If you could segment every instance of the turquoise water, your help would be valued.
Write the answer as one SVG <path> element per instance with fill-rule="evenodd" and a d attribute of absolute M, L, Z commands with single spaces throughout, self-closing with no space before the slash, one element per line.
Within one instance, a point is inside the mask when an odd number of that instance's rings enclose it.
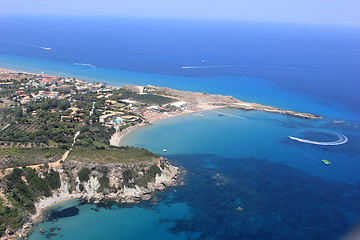
<path fill-rule="evenodd" d="M 152 125 L 143 127 L 126 135 L 123 144 L 147 148 L 168 158 L 172 163 L 188 170 L 184 176 L 185 186 L 172 188 L 158 194 L 151 200 L 135 206 L 125 205 L 116 206 L 112 204 L 111 210 L 100 207 L 97 213 L 95 204 L 82 205 L 68 203 L 80 210 L 76 217 L 60 218 L 58 222 L 39 223 L 30 239 L 45 239 L 51 228 L 61 228 L 51 239 L 235 239 L 338 239 L 359 220 L 360 205 L 359 178 L 359 134 L 340 122 L 336 124 L 325 120 L 308 120 L 261 112 L 250 112 L 233 109 L 220 109 L 221 112 L 247 118 L 241 119 L 208 111 L 202 112 L 204 117 L 188 114 L 156 122 Z M 306 136 L 316 140 L 323 138 L 322 133 L 340 132 L 348 137 L 349 143 L 337 146 L 323 146 L 300 143 L 289 139 L 288 136 Z M 325 136 L 326 141 L 338 140 L 336 134 Z M 325 165 L 319 160 L 327 158 L 333 164 Z M 47 231 L 43 236 L 39 232 L 40 227 Z M 161 152 L 165 147 L 169 151 L 165 154 Z M 237 207 L 242 207 L 244 211 L 238 211 Z M 56 207 L 60 210 L 65 207 Z"/>
<path fill-rule="evenodd" d="M 242 76 L 233 77 L 229 76 L 215 77 L 195 77 L 175 76 L 125 71 L 120 69 L 98 68 L 94 68 L 49 60 L 45 60 L 27 57 L 0 55 L 0 67 L 5 68 L 24 71 L 39 73 L 43 72 L 49 75 L 59 75 L 97 82 L 104 82 L 113 86 L 122 86 L 128 84 L 163 86 L 181 90 L 204 92 L 212 94 L 217 94 L 230 95 L 243 101 L 250 102 L 254 102 L 290 110 L 318 114 L 326 118 L 345 120 L 354 120 L 359 121 L 359 115 L 351 111 L 341 103 L 285 89 L 279 87 L 273 82 L 269 80 L 258 78 Z"/>
<path fill-rule="evenodd" d="M 114 205 L 107 209 L 103 208 L 98 209 L 93 205 L 79 205 L 81 201 L 69 201 L 58 204 L 52 208 L 60 211 L 69 207 L 76 206 L 81 214 L 75 217 L 60 218 L 57 222 L 46 222 L 35 228 L 35 232 L 30 239 L 44 239 L 48 238 L 61 239 L 152 239 L 187 239 L 185 234 L 175 235 L 167 231 L 166 229 L 175 225 L 170 221 L 189 217 L 190 213 L 187 205 L 180 203 L 167 204 L 165 201 L 157 204 L 155 199 L 152 199 L 152 205 L 157 207 L 143 206 L 119 207 Z M 39 231 L 40 227 L 46 229 L 47 231 L 43 236 Z M 168 219 L 168 221 L 159 226 L 159 220 Z M 53 233 L 57 236 L 48 236 L 49 233 Z"/>
<path fill-rule="evenodd" d="M 146 126 L 126 135 L 122 144 L 147 148 L 152 151 L 159 153 L 165 156 L 169 155 L 189 153 L 194 154 L 212 154 L 227 158 L 234 158 L 253 157 L 259 159 L 266 159 L 297 168 L 312 175 L 349 182 L 356 182 L 360 180 L 358 174 L 360 168 L 358 155 L 351 149 L 357 147 L 359 142 L 358 132 L 353 132 L 343 129 L 340 124 L 334 124 L 330 127 L 325 120 L 310 120 L 298 119 L 277 114 L 258 112 L 250 112 L 233 109 L 220 109 L 221 112 L 247 118 L 241 119 L 225 115 L 220 117 L 218 113 L 210 111 L 203 112 L 204 117 L 200 117 L 190 114 L 157 122 L 150 126 Z M 322 146 L 300 143 L 291 140 L 287 136 L 299 136 L 303 132 L 321 129 L 344 133 L 351 140 L 347 143 L 339 146 Z M 332 168 L 324 168 L 318 159 L 334 159 Z M 161 153 L 163 148 L 168 149 L 168 153 Z M 336 141 L 337 135 L 331 137 Z M 318 136 L 315 131 L 312 137 Z"/>
<path fill-rule="evenodd" d="M 135 206 L 125 205 L 107 207 L 70 201 L 59 204 L 53 210 L 59 221 L 39 223 L 30 239 L 78 239 L 325 239 L 338 239 L 360 220 L 360 157 L 360 118 L 359 91 L 360 29 L 329 27 L 251 23 L 129 19 L 25 18 L 2 18 L 0 45 L 0 67 L 53 75 L 57 74 L 92 81 L 99 81 L 118 86 L 126 84 L 153 85 L 218 94 L 231 95 L 243 101 L 254 102 L 292 110 L 323 115 L 323 120 L 308 120 L 275 114 L 227 109 L 218 110 L 247 119 L 240 119 L 210 111 L 202 113 L 204 118 L 189 114 L 157 122 L 130 133 L 124 138 L 124 144 L 143 147 L 164 155 L 174 164 L 188 170 L 183 177 L 186 185 L 157 193 L 153 199 Z M 307 144 L 291 140 L 288 136 L 321 141 L 337 141 L 337 132 L 349 138 L 347 143 L 337 146 L 326 146 Z M 74 62 L 91 64 L 96 67 L 78 66 Z M 183 69 L 182 66 L 199 66 L 203 68 Z M 325 158 L 333 164 L 325 165 L 320 161 Z M 47 230 L 45 236 L 39 233 L 40 228 Z M 51 51 L 45 51 L 42 46 L 51 47 Z M 161 150 L 165 148 L 169 150 L 165 155 Z"/>

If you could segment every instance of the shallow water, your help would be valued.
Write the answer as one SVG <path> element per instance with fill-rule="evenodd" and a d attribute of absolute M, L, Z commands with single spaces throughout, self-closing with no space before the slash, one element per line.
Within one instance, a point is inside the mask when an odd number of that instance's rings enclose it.
<path fill-rule="evenodd" d="M 57 223 L 49 222 L 38 225 L 30 239 L 46 239 L 39 232 L 39 228 L 45 228 L 48 234 L 50 227 L 62 228 L 53 239 L 97 239 L 102 236 L 111 239 L 303 239 L 337 239 L 359 220 L 360 208 L 359 173 L 360 167 L 358 155 L 349 154 L 350 150 L 359 142 L 358 135 L 341 128 L 327 128 L 327 121 L 297 119 L 277 114 L 244 111 L 232 109 L 222 109 L 218 111 L 238 116 L 245 116 L 246 120 L 219 114 L 211 111 L 203 112 L 204 117 L 188 114 L 178 117 L 157 122 L 128 134 L 125 138 L 124 144 L 145 147 L 160 154 L 163 148 L 169 149 L 165 155 L 172 164 L 186 168 L 188 172 L 184 176 L 185 186 L 172 188 L 158 194 L 151 200 L 135 206 L 112 206 L 111 210 L 100 208 L 97 213 L 95 205 L 77 206 L 80 215 L 68 218 L 60 218 Z M 340 146 L 322 146 L 300 143 L 289 139 L 288 135 L 303 131 L 309 132 L 309 129 L 314 129 L 313 135 L 320 132 L 335 131 L 348 135 L 350 142 Z M 325 165 L 320 161 L 325 157 L 333 164 Z"/>
<path fill-rule="evenodd" d="M 57 213 L 60 221 L 40 223 L 29 239 L 46 239 L 46 235 L 55 239 L 282 239 L 337 239 L 360 219 L 359 193 L 360 151 L 360 98 L 359 91 L 360 29 L 330 27 L 228 22 L 160 20 L 97 18 L 86 19 L 74 18 L 23 18 L 1 18 L 0 59 L 0 67 L 25 71 L 73 77 L 86 80 L 105 82 L 118 87 L 125 84 L 156 85 L 178 89 L 234 96 L 240 100 L 259 103 L 296 111 L 323 115 L 323 120 L 307 120 L 275 114 L 227 109 L 219 109 L 224 115 L 211 111 L 203 112 L 204 118 L 189 114 L 157 122 L 130 133 L 124 138 L 124 144 L 147 148 L 176 161 L 172 164 L 188 169 L 184 179 L 186 186 L 173 188 L 158 194 L 151 200 L 135 206 L 123 205 L 97 209 L 95 205 L 80 205 L 75 201 L 64 202 L 54 208 L 59 211 L 71 208 Z M 319 141 L 335 141 L 329 131 L 344 134 L 349 141 L 339 146 L 324 146 L 294 141 L 289 136 Z M 328 159 L 332 165 L 324 165 L 320 159 Z M 45 235 L 40 235 L 39 228 L 47 230 Z M 182 66 L 200 66 L 200 68 L 182 68 Z M 165 148 L 169 149 L 165 155 L 161 150 Z M 242 117 L 246 119 L 232 117 L 226 114 Z M 52 47 L 50 51 L 40 47 Z"/>

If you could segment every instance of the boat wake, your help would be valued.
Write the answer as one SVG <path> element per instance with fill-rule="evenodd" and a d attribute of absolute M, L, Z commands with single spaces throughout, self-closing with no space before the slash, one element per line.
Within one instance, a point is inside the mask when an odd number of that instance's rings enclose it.
<path fill-rule="evenodd" d="M 18 44 L 27 46 L 41 49 L 45 50 L 49 50 L 48 51 L 52 49 L 51 47 L 47 47 L 36 45 L 31 43 L 25 42 L 20 41 L 6 38 L 0 37 L 0 39 L 7 40 L 5 41 L 13 42 Z"/>
<path fill-rule="evenodd" d="M 241 65 L 214 65 L 212 66 L 183 66 L 180 68 L 185 69 L 197 69 L 212 68 L 234 68 L 245 67 Z"/>
<path fill-rule="evenodd" d="M 38 47 L 45 50 L 51 50 L 52 48 L 51 47 L 41 47 L 41 46 L 36 46 L 36 47 Z M 35 46 L 34 46 L 35 47 Z"/>
<path fill-rule="evenodd" d="M 331 146 L 340 145 L 345 143 L 349 140 L 348 139 L 345 135 L 338 133 L 333 132 L 333 134 L 336 134 L 338 138 L 336 141 L 324 142 L 316 141 L 305 139 L 298 138 L 290 136 L 288 137 L 291 139 L 299 142 L 311 144 L 320 145 Z"/>
<path fill-rule="evenodd" d="M 79 63 L 75 62 L 74 65 L 83 66 L 88 66 L 89 67 L 96 68 L 94 65 L 85 63 Z"/>

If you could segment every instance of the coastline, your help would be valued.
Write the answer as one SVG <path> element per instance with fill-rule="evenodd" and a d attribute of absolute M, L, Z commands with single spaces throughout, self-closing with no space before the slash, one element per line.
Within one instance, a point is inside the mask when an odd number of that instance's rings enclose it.
<path fill-rule="evenodd" d="M 181 170 L 177 167 L 170 165 L 165 158 L 160 157 L 159 159 L 148 162 L 141 162 L 133 164 L 120 164 L 116 163 L 102 164 L 93 164 L 69 161 L 62 169 L 57 169 L 60 175 L 61 187 L 53 192 L 52 196 L 40 198 L 35 204 L 36 212 L 28 217 L 20 228 L 9 236 L 0 237 L 1 240 L 22 238 L 26 239 L 33 230 L 35 225 L 44 220 L 44 211 L 49 208 L 66 201 L 83 199 L 89 203 L 97 204 L 103 201 L 109 200 L 121 203 L 127 203 L 136 204 L 144 200 L 146 201 L 151 199 L 157 191 L 163 191 L 170 187 L 178 185 L 178 178 Z M 135 171 L 140 167 L 146 166 L 150 167 L 156 165 L 162 170 L 155 177 L 154 182 L 149 182 L 144 186 L 140 186 L 136 185 L 132 187 L 128 187 L 124 186 L 123 189 L 116 192 L 108 193 L 99 192 L 98 189 L 100 185 L 98 177 L 90 176 L 90 179 L 86 182 L 82 182 L 86 191 L 80 191 L 78 186 L 71 194 L 68 189 L 70 178 L 65 172 L 69 171 L 69 169 L 81 169 L 84 167 L 88 167 L 88 169 L 97 169 L 105 166 L 112 169 L 109 173 L 109 178 L 111 182 L 121 177 L 125 169 L 129 168 Z M 51 221 L 57 221 L 57 219 L 48 219 Z M 76 173 L 71 173 L 75 175 L 77 180 L 78 178 Z"/>
<path fill-rule="evenodd" d="M 97 177 L 91 178 L 85 187 L 85 192 L 77 187 L 72 189 L 72 193 L 69 192 L 67 180 L 71 178 L 64 176 L 63 169 L 59 168 L 55 169 L 60 173 L 62 180 L 61 189 L 53 192 L 53 196 L 39 199 L 35 204 L 36 208 L 36 213 L 30 216 L 31 220 L 25 224 L 21 230 L 21 236 L 26 236 L 31 227 L 39 221 L 42 215 L 43 210 L 60 202 L 72 199 L 82 199 L 99 201 L 105 199 L 117 200 L 121 202 L 133 203 L 142 200 L 149 200 L 155 190 L 163 190 L 176 184 L 177 168 L 169 165 L 168 170 L 163 169 L 164 172 L 169 171 L 164 176 L 157 178 L 155 184 L 150 184 L 145 188 L 140 187 L 130 188 L 124 187 L 122 192 L 104 194 L 100 194 L 95 190 L 100 186 Z M 146 87 L 155 93 L 162 92 L 161 96 L 174 96 L 178 102 L 185 102 L 185 105 L 164 112 L 159 110 L 154 111 L 145 109 L 147 112 L 141 112 L 146 120 L 150 124 L 161 120 L 182 115 L 205 111 L 213 110 L 226 107 L 231 107 L 246 110 L 251 110 L 278 113 L 304 118 L 320 118 L 320 116 L 304 113 L 299 113 L 291 111 L 283 110 L 269 106 L 265 106 L 257 103 L 246 103 L 230 96 L 208 94 L 204 93 L 184 91 L 161 87 L 156 87 L 148 85 Z M 119 132 L 114 133 L 110 140 L 110 145 L 117 146 L 121 146 L 124 136 L 144 125 L 144 121 Z M 5 71 L 13 73 L 24 73 L 38 76 L 38 74 L 4 69 L 0 69 L 0 72 Z M 145 87 L 142 86 L 135 86 L 141 93 Z M 88 84 L 88 81 L 76 79 L 76 81 L 82 82 Z M 122 176 L 123 173 L 116 175 L 112 172 L 112 176 Z M 131 84 L 124 87 L 131 87 Z M 77 167 L 82 165 L 80 162 Z M 119 87 L 110 87 L 114 89 Z M 160 161 L 158 165 L 160 168 Z M 95 165 L 93 164 L 92 170 Z"/>
<path fill-rule="evenodd" d="M 112 136 L 110 140 L 110 145 L 115 146 L 122 146 L 121 142 L 126 135 L 131 132 L 137 129 L 147 125 L 151 125 L 152 123 L 171 118 L 181 116 L 181 115 L 195 113 L 205 111 L 211 111 L 217 109 L 224 108 L 223 106 L 219 106 L 203 104 L 204 105 L 195 106 L 199 108 L 199 109 L 194 110 L 188 109 L 188 110 L 181 113 L 173 114 L 167 114 L 162 116 L 164 117 L 157 119 L 155 119 L 148 122 L 150 123 L 143 123 L 130 127 L 131 129 L 128 128 L 121 132 L 115 132 Z"/>
<path fill-rule="evenodd" d="M 110 145 L 115 146 L 121 146 L 120 143 L 124 136 L 140 127 L 144 125 L 142 124 L 137 124 L 137 125 L 130 127 L 126 129 L 123 130 L 125 131 L 118 132 L 118 129 L 112 136 L 110 140 Z M 132 129 L 129 129 L 130 128 Z"/>
<path fill-rule="evenodd" d="M 126 85 L 125 83 L 123 84 L 117 85 L 113 82 L 109 81 L 102 81 L 97 79 L 93 79 L 86 76 L 84 76 L 73 74 L 69 74 L 60 72 L 50 71 L 48 74 L 52 76 L 58 76 L 77 79 L 81 81 L 90 82 L 98 82 L 103 83 L 112 88 L 118 89 Z M 28 71 L 23 70 L 24 66 L 20 66 L 14 65 L 16 67 L 12 67 L 14 68 L 8 66 L 4 67 L 5 66 L 0 65 L 0 72 L 5 71 L 15 73 L 21 73 L 34 75 L 38 75 L 42 74 L 40 69 L 32 69 Z M 85 79 L 86 80 L 81 80 L 81 79 Z M 38 70 L 39 72 L 36 71 Z"/>
<path fill-rule="evenodd" d="M 298 112 L 270 106 L 257 103 L 249 102 L 244 102 L 231 96 L 209 94 L 201 93 L 208 96 L 213 96 L 218 101 L 208 101 L 208 103 L 214 104 L 218 104 L 224 107 L 224 106 L 246 110 L 262 111 L 274 113 L 278 113 L 307 119 L 319 119 L 323 117 L 320 115 L 302 112 Z M 66 73 L 54 72 L 58 76 L 64 76 L 72 78 L 75 78 L 80 81 L 87 82 L 100 82 L 106 84 L 110 87 L 115 88 L 120 88 L 128 86 L 135 86 L 140 87 L 137 85 L 131 85 L 124 83 L 117 85 L 110 81 L 94 79 L 85 76 L 75 75 L 67 75 Z M 183 97 L 183 94 L 200 94 L 200 92 L 185 91 L 173 89 L 166 87 L 157 87 L 151 86 L 158 90 L 162 91 Z M 16 70 L 9 70 L 12 71 L 39 75 L 39 73 L 36 73 L 19 70 L 22 66 L 18 68 L 12 68 Z M 8 67 L 0 67 L 0 68 L 4 69 L 8 69 Z M 79 78 L 87 79 L 85 80 L 80 80 Z"/>

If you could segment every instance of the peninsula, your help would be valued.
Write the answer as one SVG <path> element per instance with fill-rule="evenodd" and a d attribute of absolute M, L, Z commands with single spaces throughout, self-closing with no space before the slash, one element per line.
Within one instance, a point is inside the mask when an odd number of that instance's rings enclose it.
<path fill-rule="evenodd" d="M 177 90 L 164 87 L 157 87 L 149 85 L 145 87 L 132 85 L 128 85 L 123 88 L 136 92 L 140 94 L 144 93 L 144 90 L 149 91 L 155 92 L 160 95 L 165 96 L 171 96 L 179 101 L 183 102 L 182 106 L 186 107 L 190 105 L 193 106 L 197 106 L 210 105 L 214 106 L 236 108 L 246 110 L 262 111 L 276 113 L 309 119 L 314 119 L 321 118 L 320 116 L 308 113 L 301 113 L 293 111 L 280 109 L 275 107 L 268 106 L 257 103 L 252 103 L 244 102 L 233 97 L 232 96 L 216 95 L 194 92 Z"/>
<path fill-rule="evenodd" d="M 247 103 L 228 96 L 182 91 L 162 87 L 129 85 L 122 87 L 110 87 L 103 83 L 88 82 L 76 79 L 0 69 L 0 215 L 0 239 L 26 238 L 33 225 L 41 216 L 42 209 L 61 200 L 79 198 L 96 203 L 109 199 L 124 203 L 135 203 L 141 200 L 148 200 L 156 190 L 163 190 L 178 183 L 179 168 L 173 166 L 164 158 L 145 149 L 124 146 L 119 148 L 121 138 L 130 131 L 154 121 L 187 113 L 226 107 L 285 114 L 291 116 L 312 119 L 320 118 L 320 116 L 307 113 L 300 113 L 254 103 Z"/>

